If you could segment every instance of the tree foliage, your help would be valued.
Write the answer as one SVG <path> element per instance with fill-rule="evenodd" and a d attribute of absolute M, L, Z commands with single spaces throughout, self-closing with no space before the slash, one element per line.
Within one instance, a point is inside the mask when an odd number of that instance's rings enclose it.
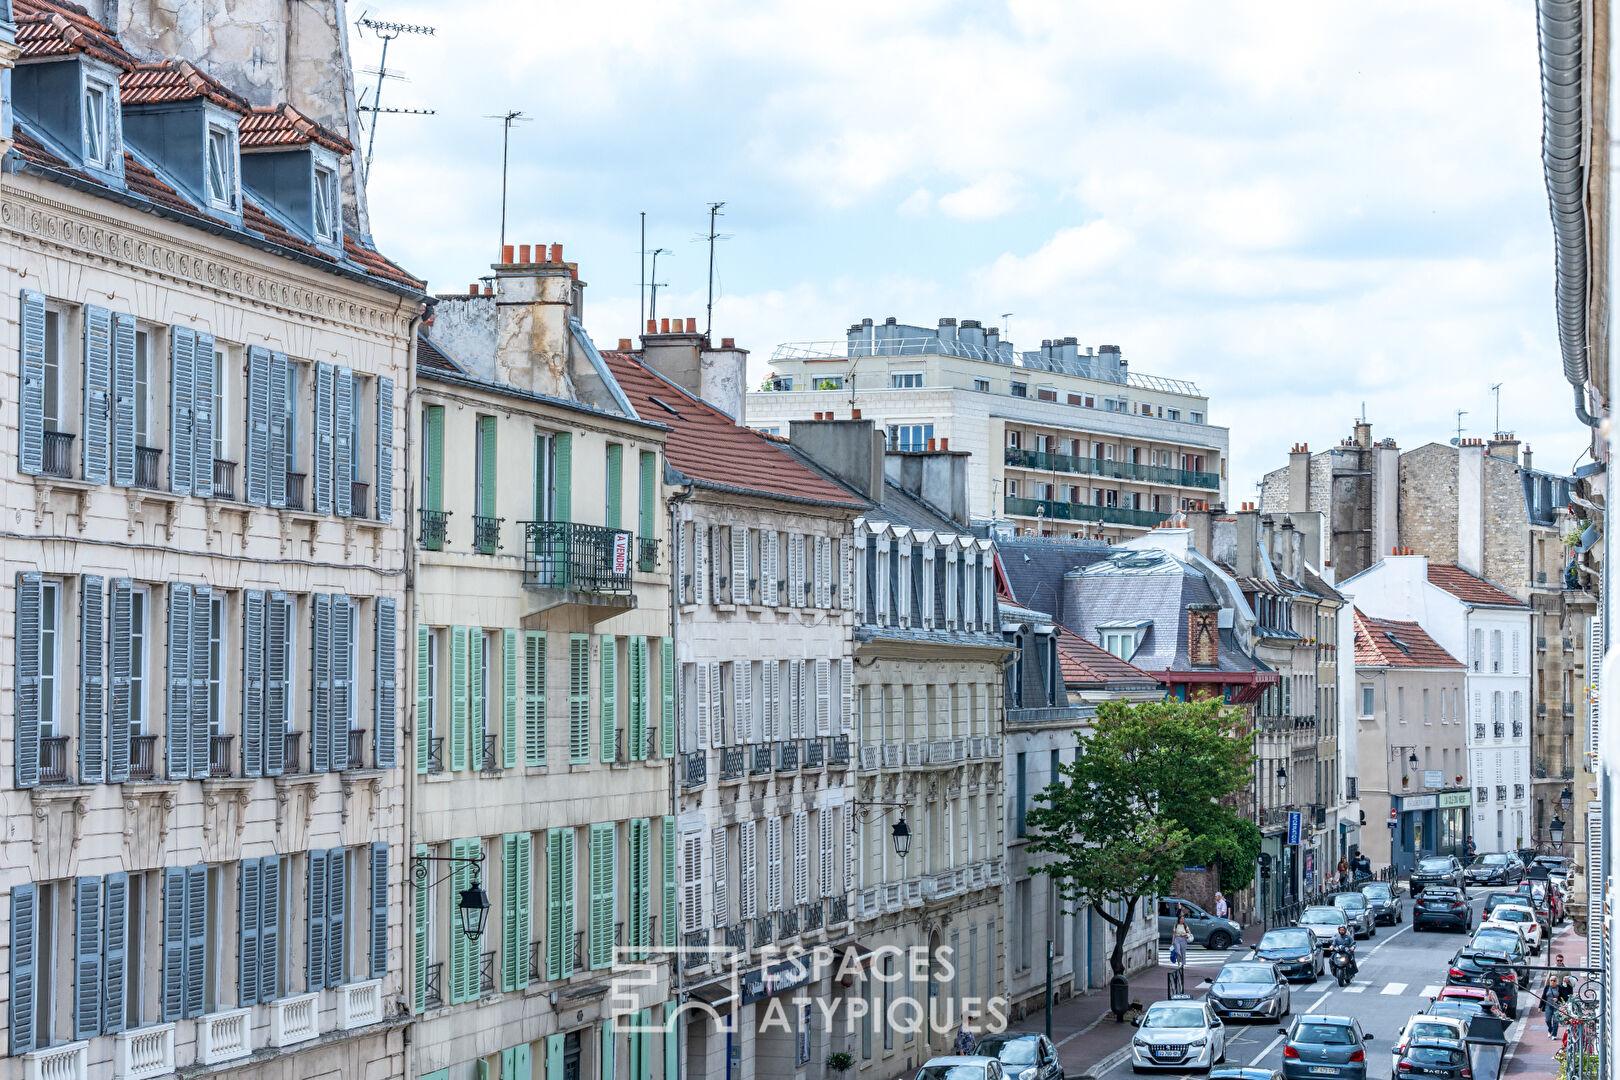
<path fill-rule="evenodd" d="M 1049 875 L 1071 911 L 1089 906 L 1117 930 L 1112 966 L 1122 974 L 1124 932 L 1141 901 L 1170 891 L 1177 872 L 1186 865 L 1220 863 L 1223 887 L 1234 889 L 1247 885 L 1259 847 L 1259 831 L 1229 805 L 1230 797 L 1249 783 L 1252 757 L 1237 725 L 1242 713 L 1218 702 L 1166 702 L 1131 704 L 1116 702 L 1099 704 L 1091 733 L 1079 736 L 1075 761 L 1060 767 L 1060 777 L 1038 796 L 1038 804 L 1026 814 L 1027 851 L 1051 858 L 1033 872 Z M 1116 916 L 1106 906 L 1118 903 L 1125 908 Z"/>

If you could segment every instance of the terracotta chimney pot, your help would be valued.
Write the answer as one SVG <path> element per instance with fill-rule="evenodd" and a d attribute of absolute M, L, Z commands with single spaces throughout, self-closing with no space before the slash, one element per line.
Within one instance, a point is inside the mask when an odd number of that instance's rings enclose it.
<path fill-rule="evenodd" d="M 852 409 L 852 419 L 859 420 L 862 418 L 862 411 L 858 408 Z"/>
<path fill-rule="evenodd" d="M 660 328 L 659 332 L 665 334 L 669 333 L 670 320 L 667 318 L 660 319 Z"/>
<path fill-rule="evenodd" d="M 728 337 L 722 339 L 721 348 L 730 349 L 735 347 L 734 338 Z"/>
<path fill-rule="evenodd" d="M 502 262 L 509 265 L 513 263 L 514 249 L 513 245 L 504 245 L 502 248 Z"/>
<path fill-rule="evenodd" d="M 480 289 L 479 284 L 475 282 L 469 285 L 468 295 L 475 296 L 479 295 Z"/>
<path fill-rule="evenodd" d="M 618 339 L 618 351 L 630 351 L 632 348 L 632 339 L 622 337 Z"/>
<path fill-rule="evenodd" d="M 656 333 L 656 321 L 650 318 L 646 320 L 645 334 L 652 334 Z"/>
<path fill-rule="evenodd" d="M 527 264 L 531 262 L 531 247 L 527 244 L 518 245 L 518 263 Z"/>
<path fill-rule="evenodd" d="M 563 263 L 563 245 L 559 243 L 554 243 L 551 247 L 550 261 L 553 263 Z"/>
<path fill-rule="evenodd" d="M 685 329 L 687 333 L 695 333 L 696 325 L 695 327 L 696 322 L 695 318 L 686 318 Z"/>

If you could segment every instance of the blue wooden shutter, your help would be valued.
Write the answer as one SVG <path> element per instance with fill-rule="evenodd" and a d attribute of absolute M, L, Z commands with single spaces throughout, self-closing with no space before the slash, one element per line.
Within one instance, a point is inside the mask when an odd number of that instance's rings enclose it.
<path fill-rule="evenodd" d="M 172 326 L 170 332 L 170 436 L 169 459 L 171 492 L 180 495 L 191 495 L 193 486 L 196 407 L 196 333 L 188 327 Z"/>
<path fill-rule="evenodd" d="M 207 865 L 199 865 L 186 868 L 185 1015 L 190 1018 L 202 1015 L 204 1010 L 205 975 L 207 958 Z"/>
<path fill-rule="evenodd" d="M 102 1019 L 103 955 L 101 888 L 102 882 L 98 876 L 75 878 L 74 899 L 75 909 L 73 1019 L 73 1038 L 88 1039 L 99 1034 Z"/>
<path fill-rule="evenodd" d="M 35 986 L 37 933 L 36 886 L 32 883 L 18 883 L 11 887 L 10 952 L 9 960 L 10 978 L 9 1052 L 14 1055 L 30 1051 L 36 1048 Z"/>
<path fill-rule="evenodd" d="M 198 497 L 213 498 L 215 438 L 215 340 L 214 335 L 198 332 L 194 347 L 194 362 L 192 470 L 192 493 Z"/>
<path fill-rule="evenodd" d="M 15 723 L 14 728 L 15 758 L 15 783 L 18 788 L 32 788 L 39 784 L 40 725 L 42 684 L 41 677 L 41 632 L 42 578 L 38 572 L 28 571 L 17 574 Z"/>
<path fill-rule="evenodd" d="M 167 648 L 167 705 L 165 739 L 167 771 L 170 779 L 184 779 L 190 776 L 192 759 L 190 742 L 192 729 L 190 717 L 190 649 L 193 605 L 192 585 L 176 583 L 170 585 Z"/>
<path fill-rule="evenodd" d="M 339 593 L 332 596 L 331 624 L 332 628 L 332 706 L 331 758 L 333 770 L 358 767 L 364 763 L 349 761 L 348 750 L 354 695 L 353 667 L 354 663 L 353 630 L 355 626 L 353 602 L 349 596 Z"/>
<path fill-rule="evenodd" d="M 376 766 L 380 769 L 391 769 L 397 766 L 397 672 L 399 660 L 397 625 L 397 601 L 391 597 L 379 597 L 376 604 L 375 623 L 375 651 L 374 736 Z"/>
<path fill-rule="evenodd" d="M 369 978 L 382 979 L 387 971 L 388 947 L 387 934 L 388 898 L 388 843 L 376 842 L 370 846 L 370 933 Z"/>
<path fill-rule="evenodd" d="M 319 772 L 329 771 L 332 767 L 333 749 L 331 742 L 332 714 L 332 594 L 319 593 L 312 597 L 313 616 L 312 653 L 312 704 L 311 729 L 312 771 Z"/>
<path fill-rule="evenodd" d="M 266 438 L 267 460 L 265 467 L 267 478 L 267 501 L 269 506 L 279 508 L 287 506 L 287 481 L 289 453 L 288 441 L 289 405 L 286 398 L 290 372 L 290 363 L 285 353 L 271 352 L 270 357 L 267 396 L 265 407 L 267 434 Z"/>
<path fill-rule="evenodd" d="M 260 859 L 247 859 L 239 864 L 239 898 L 238 912 L 239 934 L 238 971 L 238 1006 L 248 1005 L 259 1001 L 260 922 L 262 910 L 262 877 Z"/>
<path fill-rule="evenodd" d="M 110 582 L 109 613 L 110 634 L 108 646 L 110 697 L 110 706 L 107 738 L 108 750 L 108 781 L 116 783 L 128 781 L 130 768 L 130 731 L 132 712 L 132 692 L 133 580 L 126 578 L 115 578 Z"/>
<path fill-rule="evenodd" d="M 334 458 L 332 474 L 335 511 L 339 516 L 349 516 L 355 509 L 351 504 L 352 484 L 355 479 L 353 456 L 354 450 L 355 419 L 357 411 L 354 374 L 351 368 L 337 367 L 335 373 L 333 416 L 333 448 Z"/>
<path fill-rule="evenodd" d="M 327 874 L 327 851 L 311 850 L 308 854 L 308 868 L 306 902 L 308 925 L 306 948 L 306 991 L 325 987 L 328 962 L 327 945 L 327 899 L 328 895 Z"/>
<path fill-rule="evenodd" d="M 392 521 L 393 501 L 394 429 L 394 379 L 385 376 L 378 379 L 376 458 L 376 504 L 378 520 L 387 523 Z"/>
<path fill-rule="evenodd" d="M 210 708 L 209 675 L 210 635 L 213 613 L 211 586 L 199 583 L 192 588 L 190 692 L 191 693 L 190 714 L 192 729 L 190 752 L 191 756 L 191 774 L 193 778 L 207 778 L 210 773 Z"/>
<path fill-rule="evenodd" d="M 86 350 L 84 358 L 84 379 L 82 444 L 81 451 L 83 477 L 88 482 L 106 484 L 109 478 L 109 451 L 113 396 L 113 380 L 109 321 L 98 325 L 94 340 L 95 348 Z M 86 315 L 87 345 L 89 341 L 90 319 Z"/>
<path fill-rule="evenodd" d="M 263 506 L 268 504 L 269 473 L 270 469 L 271 353 L 261 346 L 249 346 L 247 360 L 247 421 L 244 472 L 244 498 L 249 504 Z"/>
<path fill-rule="evenodd" d="M 162 964 L 162 987 L 161 1018 L 165 1021 L 179 1020 L 184 1014 L 185 998 L 186 892 L 187 869 L 182 867 L 169 867 L 164 869 Z"/>
<path fill-rule="evenodd" d="M 265 714 L 265 595 L 263 591 L 250 589 L 243 592 L 243 697 L 241 731 L 243 776 L 256 777 L 264 775 L 264 752 L 266 735 Z"/>
<path fill-rule="evenodd" d="M 36 474 L 43 471 L 46 319 L 45 298 L 41 293 L 22 289 L 20 316 L 20 355 L 21 377 L 19 415 L 19 471 L 26 474 Z M 103 412 L 103 456 L 105 451 L 105 410 Z M 105 456 L 99 482 L 105 482 Z M 90 433 L 87 408 L 86 441 Z M 13 1040 L 13 1053 L 18 1052 Z"/>
<path fill-rule="evenodd" d="M 135 478 L 135 409 L 137 391 L 135 376 L 135 324 L 133 316 L 123 313 L 112 313 L 111 337 L 114 404 L 112 430 L 112 483 L 121 486 L 133 486 Z"/>
<path fill-rule="evenodd" d="M 332 513 L 333 477 L 333 413 L 334 371 L 332 365 L 317 362 L 315 366 L 313 486 L 313 505 L 315 512 L 325 514 Z"/>
<path fill-rule="evenodd" d="M 281 875 L 281 864 L 278 856 L 267 856 L 260 861 L 259 964 L 258 968 L 259 986 L 258 997 L 260 1001 L 272 1001 L 278 996 Z"/>
<path fill-rule="evenodd" d="M 119 872 L 105 876 L 103 883 L 104 935 L 103 989 L 102 994 L 103 1016 L 100 1030 L 107 1035 L 126 1030 L 126 1002 L 128 939 L 128 874 Z"/>
<path fill-rule="evenodd" d="M 328 923 L 327 940 L 327 986 L 335 987 L 347 982 L 346 947 L 347 868 L 346 851 L 340 847 L 327 851 L 327 879 L 328 895 L 326 909 Z"/>
<path fill-rule="evenodd" d="M 103 635 L 105 582 L 100 576 L 86 575 L 80 579 L 80 627 L 79 656 L 80 683 L 79 704 L 79 752 L 81 781 L 85 783 L 102 783 L 105 770 L 104 741 L 105 708 L 104 643 Z"/>
<path fill-rule="evenodd" d="M 289 706 L 289 680 L 292 667 L 290 654 L 293 605 L 285 593 L 273 592 L 268 598 L 264 639 L 265 657 L 265 729 L 264 772 L 271 777 L 281 775 L 285 768 L 286 732 Z"/>

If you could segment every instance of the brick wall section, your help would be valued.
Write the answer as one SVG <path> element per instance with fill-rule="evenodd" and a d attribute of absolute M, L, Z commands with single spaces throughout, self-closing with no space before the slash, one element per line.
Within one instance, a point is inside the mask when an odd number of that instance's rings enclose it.
<path fill-rule="evenodd" d="M 1457 531 L 1458 527 L 1457 452 L 1454 448 L 1438 444 L 1429 444 L 1402 455 L 1400 463 L 1399 508 L 1399 533 L 1402 545 L 1429 556 L 1432 563 L 1456 563 L 1458 559 Z M 1377 552 L 1379 558 L 1389 552 Z"/>

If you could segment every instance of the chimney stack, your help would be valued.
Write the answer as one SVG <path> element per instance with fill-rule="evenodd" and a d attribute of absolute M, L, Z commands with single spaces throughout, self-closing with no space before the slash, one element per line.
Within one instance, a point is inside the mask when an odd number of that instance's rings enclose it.
<path fill-rule="evenodd" d="M 569 369 L 572 332 L 568 320 L 582 316 L 583 285 L 570 267 L 543 264 L 543 249 L 524 244 L 502 246 L 502 262 L 495 265 L 496 297 L 494 349 L 494 380 L 548 396 L 575 397 L 577 389 Z M 560 254 L 560 244 L 552 249 Z"/>

